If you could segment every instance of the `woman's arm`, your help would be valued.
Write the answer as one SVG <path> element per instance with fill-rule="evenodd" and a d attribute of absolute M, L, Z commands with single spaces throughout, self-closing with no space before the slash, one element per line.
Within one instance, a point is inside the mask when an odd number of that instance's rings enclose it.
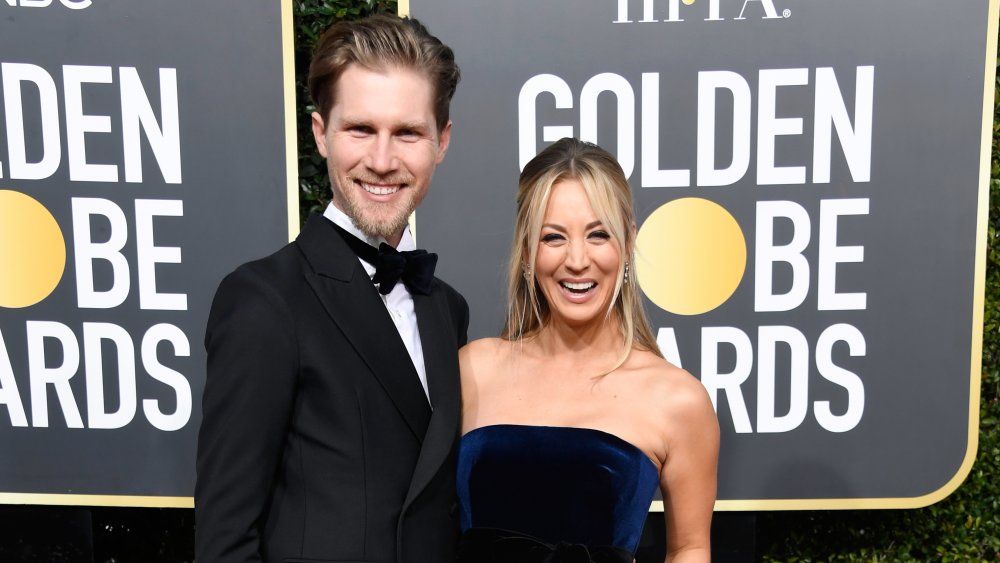
<path fill-rule="evenodd" d="M 672 392 L 668 405 L 670 422 L 665 440 L 668 446 L 666 463 L 662 467 L 660 481 L 666 523 L 667 551 L 666 563 L 710 563 L 710 533 L 712 513 L 716 496 L 717 463 L 719 447 L 719 428 L 715 412 L 705 390 L 695 378 L 689 376 L 689 380 Z"/>

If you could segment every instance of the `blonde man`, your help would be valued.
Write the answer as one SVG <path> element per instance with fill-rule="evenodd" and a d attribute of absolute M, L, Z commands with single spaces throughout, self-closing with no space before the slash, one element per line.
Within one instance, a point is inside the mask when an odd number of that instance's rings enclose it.
<path fill-rule="evenodd" d="M 241 266 L 223 281 L 214 301 L 207 331 L 208 373 L 199 443 L 196 497 L 196 552 L 198 563 L 266 561 L 444 562 L 453 559 L 457 525 L 454 510 L 454 449 L 459 420 L 457 348 L 465 342 L 469 311 L 462 296 L 430 273 L 437 257 L 415 250 L 406 219 L 427 193 L 435 167 L 443 161 L 451 135 L 448 105 L 460 76 L 451 51 L 415 20 L 380 16 L 334 25 L 321 39 L 310 68 L 310 91 L 318 110 L 311 118 L 319 153 L 327 159 L 334 200 L 323 215 L 309 219 L 296 241 L 267 258 Z"/>

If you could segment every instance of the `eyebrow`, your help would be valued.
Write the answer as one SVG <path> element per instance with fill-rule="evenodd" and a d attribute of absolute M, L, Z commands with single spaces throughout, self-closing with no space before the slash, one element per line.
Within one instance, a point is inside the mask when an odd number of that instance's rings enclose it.
<path fill-rule="evenodd" d="M 428 129 L 428 124 L 423 121 L 415 120 L 397 123 L 393 125 L 393 130 L 398 130 L 407 129 L 421 131 Z M 359 126 L 366 127 L 374 127 L 374 125 L 370 120 L 362 118 L 345 117 L 340 120 L 341 126 L 347 128 Z"/>
<path fill-rule="evenodd" d="M 339 121 L 340 125 L 345 126 L 369 126 L 371 125 L 370 121 L 362 118 L 342 117 Z"/>
<path fill-rule="evenodd" d="M 421 121 L 409 121 L 407 122 L 403 122 L 396 125 L 396 129 L 406 129 L 423 130 L 428 129 L 428 123 Z"/>
<path fill-rule="evenodd" d="M 543 227 L 547 227 L 557 231 L 565 233 L 567 229 L 561 225 L 546 223 L 541 226 Z M 585 226 L 585 230 L 589 230 L 596 227 L 600 226 L 603 224 L 601 220 L 597 220 L 589 223 Z"/>

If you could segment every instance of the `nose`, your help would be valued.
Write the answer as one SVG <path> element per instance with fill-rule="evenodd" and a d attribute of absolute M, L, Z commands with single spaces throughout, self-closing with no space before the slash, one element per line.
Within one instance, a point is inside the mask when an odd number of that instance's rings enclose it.
<path fill-rule="evenodd" d="M 376 136 L 371 147 L 368 160 L 368 167 L 377 174 L 382 175 L 392 172 L 397 168 L 398 162 L 394 150 L 393 140 L 390 135 L 380 135 Z"/>
<path fill-rule="evenodd" d="M 578 273 L 582 272 L 588 268 L 591 262 L 586 242 L 582 240 L 572 240 L 566 245 L 567 253 L 565 263 L 566 268 L 573 273 Z"/>

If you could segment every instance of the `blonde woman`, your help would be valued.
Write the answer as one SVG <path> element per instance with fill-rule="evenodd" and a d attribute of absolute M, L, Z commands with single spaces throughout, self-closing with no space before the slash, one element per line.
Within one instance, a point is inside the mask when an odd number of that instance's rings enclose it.
<path fill-rule="evenodd" d="M 613 156 L 595 145 L 565 138 L 544 150 L 526 166 L 519 180 L 516 224 L 509 268 L 507 323 L 500 337 L 475 341 L 460 351 L 463 404 L 462 436 L 459 449 L 458 490 L 462 536 L 458 560 L 463 563 L 524 563 L 556 561 L 608 563 L 631 563 L 654 492 L 659 487 L 664 501 L 669 562 L 710 562 L 709 531 L 715 495 L 719 434 L 717 420 L 707 395 L 696 378 L 662 358 L 645 316 L 634 276 L 635 221 L 629 184 Z"/>

